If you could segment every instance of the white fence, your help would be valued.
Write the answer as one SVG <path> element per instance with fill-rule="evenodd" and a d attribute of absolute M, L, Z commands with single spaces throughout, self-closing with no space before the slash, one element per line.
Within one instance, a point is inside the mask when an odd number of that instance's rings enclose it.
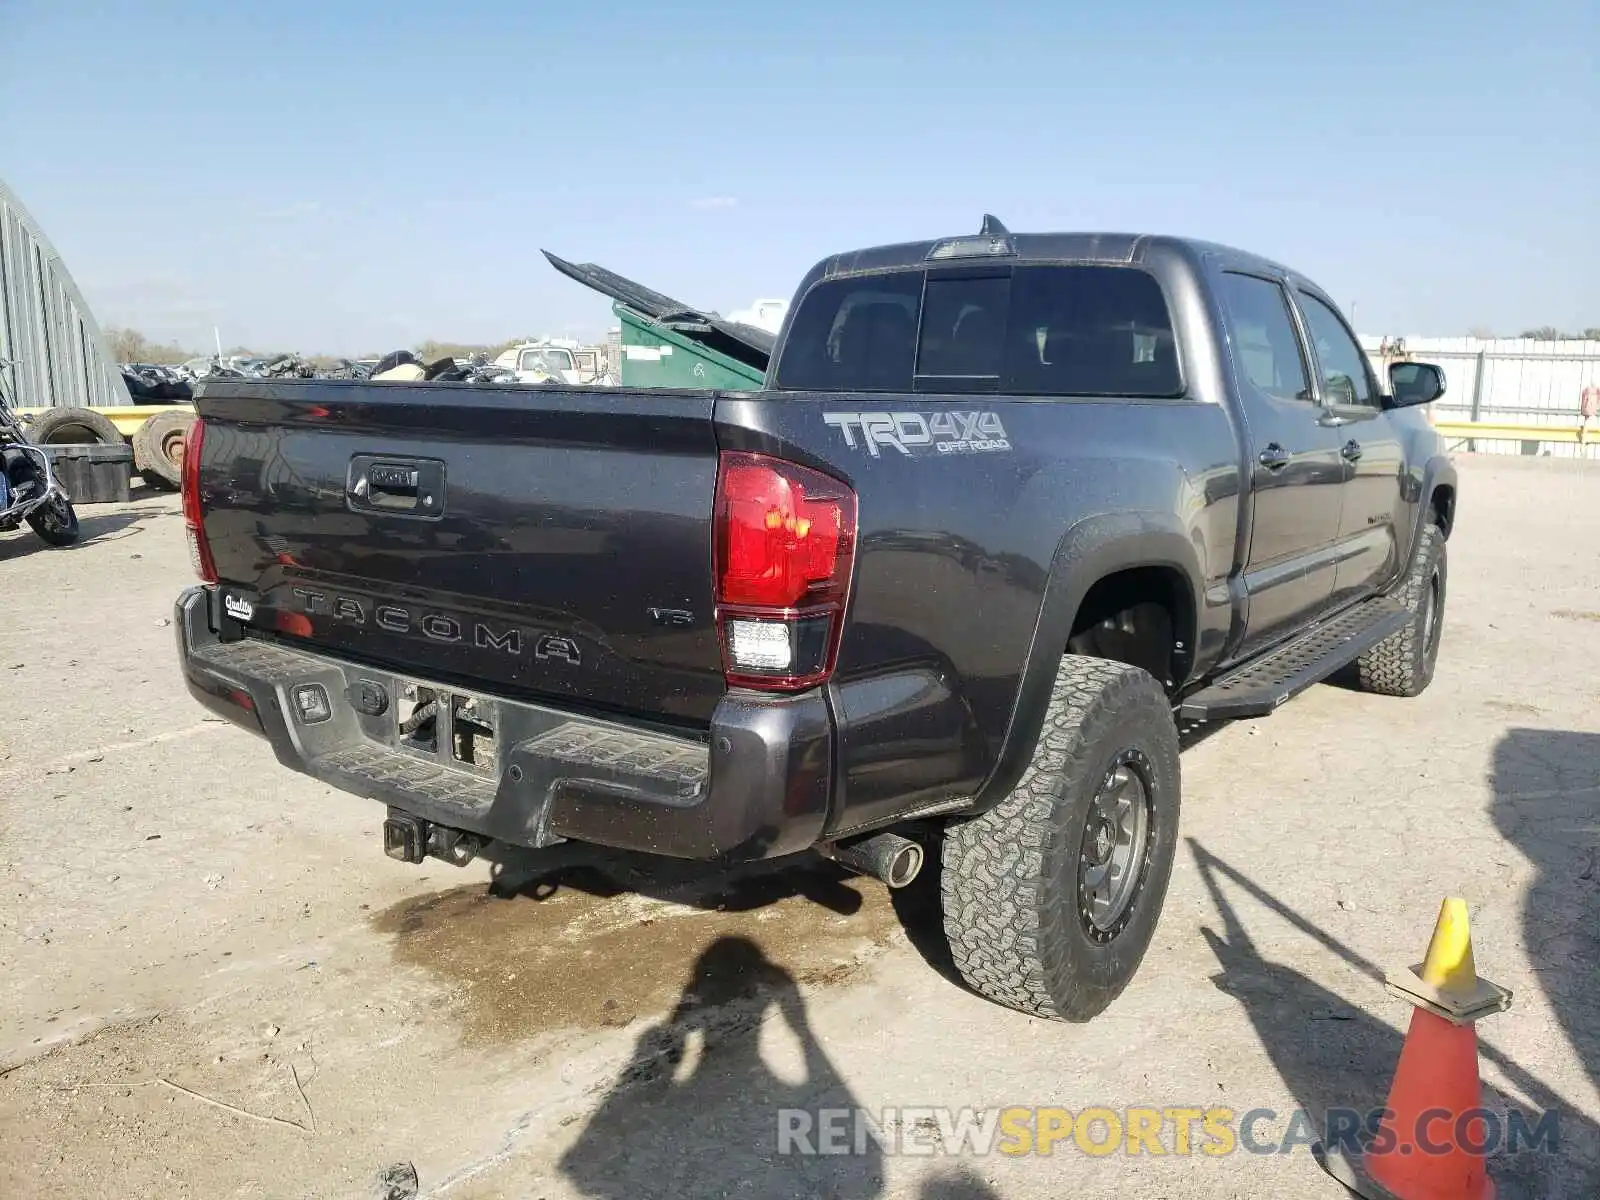
<path fill-rule="evenodd" d="M 1447 394 L 1432 406 L 1435 421 L 1467 421 L 1534 426 L 1573 426 L 1579 424 L 1581 393 L 1586 386 L 1600 386 L 1600 341 L 1405 337 L 1402 343 L 1406 356 L 1442 366 L 1448 382 Z M 1471 439 L 1466 447 L 1477 452 L 1568 457 L 1597 457 L 1596 445 L 1531 439 Z M 1363 337 L 1362 342 L 1376 366 L 1383 371 L 1385 338 Z M 1590 441 L 1600 444 L 1600 420 L 1590 426 Z"/>

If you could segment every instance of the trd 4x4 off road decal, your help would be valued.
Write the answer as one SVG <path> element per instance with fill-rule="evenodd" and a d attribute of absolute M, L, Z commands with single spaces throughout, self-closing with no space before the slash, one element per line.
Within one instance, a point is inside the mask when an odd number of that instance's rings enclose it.
<path fill-rule="evenodd" d="M 1011 445 L 998 413 L 984 411 L 941 411 L 937 412 L 832 412 L 824 414 L 824 422 L 842 432 L 848 448 L 864 447 L 872 457 L 879 457 L 882 449 L 893 449 L 906 456 L 1010 451 Z"/>

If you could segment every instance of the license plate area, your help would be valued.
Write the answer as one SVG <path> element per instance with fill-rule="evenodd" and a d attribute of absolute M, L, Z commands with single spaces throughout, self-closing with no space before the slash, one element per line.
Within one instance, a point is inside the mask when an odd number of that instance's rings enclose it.
<path fill-rule="evenodd" d="M 399 687 L 394 713 L 394 737 L 397 748 L 409 754 L 458 769 L 491 776 L 498 776 L 502 753 L 499 704 L 482 697 L 422 683 L 404 682 Z"/>

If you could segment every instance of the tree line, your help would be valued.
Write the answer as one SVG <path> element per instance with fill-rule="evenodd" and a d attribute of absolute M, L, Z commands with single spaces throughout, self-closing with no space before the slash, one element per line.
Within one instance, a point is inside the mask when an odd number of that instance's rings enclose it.
<path fill-rule="evenodd" d="M 1600 340 L 1600 327 L 1589 327 L 1580 332 L 1562 332 L 1554 327 L 1546 326 L 1522 332 L 1519 336 L 1528 339 L 1551 341 L 1580 340 Z"/>

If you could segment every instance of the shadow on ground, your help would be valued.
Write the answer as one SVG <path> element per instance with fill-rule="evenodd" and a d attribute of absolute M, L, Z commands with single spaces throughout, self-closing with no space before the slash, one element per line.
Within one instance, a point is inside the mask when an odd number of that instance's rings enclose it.
<path fill-rule="evenodd" d="M 32 553 L 74 552 L 97 544 L 134 537 L 144 531 L 141 522 L 147 522 L 159 515 L 155 513 L 110 513 L 99 515 L 86 515 L 79 511 L 80 540 L 66 547 L 53 547 L 46 543 L 25 523 L 16 530 L 7 535 L 0 535 L 0 561 Z"/>
<path fill-rule="evenodd" d="M 982 1180 L 964 1168 L 953 1173 L 937 1176 L 925 1182 L 918 1194 L 918 1200 L 1000 1200 L 999 1193 L 995 1191 Z"/>
<path fill-rule="evenodd" d="M 909 836 L 914 836 L 924 849 L 924 866 L 911 884 L 888 892 L 888 898 L 909 943 L 932 969 L 947 981 L 964 990 L 970 990 L 956 968 L 944 928 L 941 887 L 942 865 L 942 836 L 938 826 L 930 824 L 901 830 Z"/>
<path fill-rule="evenodd" d="M 68 548 L 75 549 L 94 544 L 131 538 L 143 533 L 150 522 L 159 518 L 159 513 L 108 513 L 96 515 L 88 515 L 81 509 L 79 513 L 80 541 Z"/>
<path fill-rule="evenodd" d="M 1591 1081 L 1600 1089 L 1600 734 L 1511 728 L 1494 750 L 1493 815 L 1497 830 L 1528 859 L 1537 873 L 1524 898 L 1523 934 L 1546 1001 Z"/>
<path fill-rule="evenodd" d="M 884 1151 L 870 1135 L 846 1154 L 779 1153 L 780 1110 L 852 1109 L 858 1101 L 812 1031 L 803 997 L 847 980 L 902 925 L 930 959 L 947 958 L 938 915 L 937 858 L 914 887 L 895 892 L 811 854 L 729 870 L 575 845 L 534 853 L 496 846 L 489 886 L 471 885 L 404 901 L 373 917 L 378 930 L 393 935 L 395 958 L 422 967 L 447 984 L 467 1042 L 514 1042 L 555 1028 L 648 1025 L 559 1165 L 577 1188 L 593 1198 L 714 1195 L 870 1198 L 884 1195 Z M 941 1164 L 923 1183 L 917 1200 L 999 1200 L 987 1183 L 960 1164 Z"/>
<path fill-rule="evenodd" d="M 749 911 L 798 896 L 844 917 L 862 909 L 864 880 L 811 853 L 731 869 L 719 868 L 701 862 L 632 854 L 570 842 L 539 852 L 496 843 L 485 852 L 492 858 L 489 892 L 500 899 L 519 896 L 543 903 L 564 891 L 576 891 L 603 900 L 630 893 L 718 911 Z"/>
<path fill-rule="evenodd" d="M 799 1112 L 808 1124 L 819 1109 L 852 1108 L 858 1103 L 812 1032 L 796 979 L 747 938 L 725 936 L 712 942 L 699 957 L 671 1015 L 639 1036 L 633 1055 L 558 1166 L 589 1197 L 628 1200 L 644 1195 L 799 1195 L 862 1198 L 882 1195 L 882 1152 L 869 1140 L 861 1153 L 828 1156 L 778 1152 L 783 1109 Z M 780 1076 L 764 1058 L 759 1039 L 763 1018 L 773 1009 L 799 1049 Z"/>
<path fill-rule="evenodd" d="M 1244 892 L 1371 979 L 1374 1002 L 1381 1002 L 1383 971 L 1190 838 L 1189 845 L 1224 931 L 1202 930 L 1221 967 L 1212 982 L 1243 1006 L 1272 1064 L 1310 1121 L 1299 1141 L 1302 1153 L 1326 1137 L 1330 1109 L 1366 1114 L 1382 1107 L 1404 1041 L 1400 1032 L 1290 967 L 1263 958 L 1228 898 L 1224 882 Z M 1600 1195 L 1600 1130 L 1546 1085 L 1480 1039 L 1480 1061 L 1493 1063 L 1532 1106 L 1532 1110 L 1485 1086 L 1484 1105 L 1503 1116 L 1514 1109 L 1521 1111 L 1527 1129 L 1536 1129 L 1543 1111 L 1557 1113 L 1559 1141 L 1556 1153 L 1528 1149 L 1491 1159 L 1491 1173 L 1500 1184 L 1502 1200 L 1577 1200 Z M 1262 1124 L 1257 1140 L 1276 1147 L 1288 1138 L 1292 1124 L 1285 1113 Z"/>
<path fill-rule="evenodd" d="M 873 1138 L 862 1138 L 847 1155 L 794 1153 L 805 1141 L 792 1139 L 785 1153 L 779 1129 L 813 1130 L 820 1110 L 854 1108 L 858 1102 L 812 1031 L 797 980 L 747 938 L 722 936 L 698 957 L 673 1012 L 639 1036 L 630 1063 L 621 1071 L 557 1166 L 583 1194 L 601 1200 L 630 1200 L 642 1196 L 741 1195 L 758 1199 L 799 1196 L 865 1200 L 884 1195 L 884 1155 Z M 921 1188 L 919 1200 L 998 1200 L 996 1193 L 971 1172 L 963 1168 L 934 1175 Z M 776 1052 L 761 1045 L 764 1019 L 774 1013 L 791 1044 Z"/>

